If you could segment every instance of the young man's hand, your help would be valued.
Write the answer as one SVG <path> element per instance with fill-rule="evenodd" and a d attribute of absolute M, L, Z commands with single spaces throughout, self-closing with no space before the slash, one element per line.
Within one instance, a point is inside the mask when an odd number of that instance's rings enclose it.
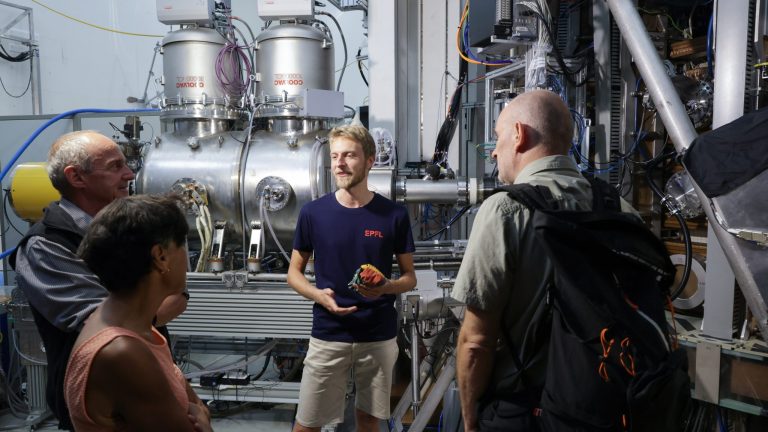
<path fill-rule="evenodd" d="M 357 311 L 357 306 L 345 307 L 339 307 L 335 300 L 335 295 L 334 291 L 330 288 L 326 288 L 324 289 L 320 289 L 318 294 L 315 299 L 316 302 L 325 308 L 330 312 L 337 315 L 346 315 Z"/>
<path fill-rule="evenodd" d="M 373 285 L 359 284 L 353 285 L 353 289 L 364 297 L 372 299 L 372 298 L 376 298 L 382 295 L 391 293 L 391 288 L 392 284 L 389 279 L 384 278 L 378 285 Z"/>

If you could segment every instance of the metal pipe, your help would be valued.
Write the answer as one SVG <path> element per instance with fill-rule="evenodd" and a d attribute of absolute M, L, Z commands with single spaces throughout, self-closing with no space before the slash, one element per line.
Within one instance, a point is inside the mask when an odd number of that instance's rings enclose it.
<path fill-rule="evenodd" d="M 424 400 L 421 411 L 414 419 L 408 430 L 411 432 L 419 432 L 423 431 L 435 410 L 442 399 L 451 382 L 453 381 L 456 372 L 455 363 L 455 357 L 451 356 L 442 369 L 436 381 L 429 394 Z"/>
<path fill-rule="evenodd" d="M 428 380 L 432 370 L 440 369 L 442 364 L 449 361 L 445 356 L 452 354 L 447 354 L 444 348 L 449 344 L 450 336 L 450 332 L 443 332 L 437 334 L 432 346 L 432 352 L 437 353 L 436 357 L 426 356 L 421 362 L 419 368 L 419 374 L 420 380 Z M 395 407 L 392 411 L 390 419 L 392 432 L 403 432 L 402 420 L 411 405 L 413 392 L 412 389 L 414 381 L 410 381 L 404 391 L 400 399 Z"/>
<path fill-rule="evenodd" d="M 416 179 L 402 179 L 397 182 L 396 191 L 397 202 L 404 203 L 421 203 L 428 202 L 436 204 L 451 204 L 466 205 L 469 201 L 469 184 L 466 180 L 460 179 L 447 179 L 435 181 Z"/>
<path fill-rule="evenodd" d="M 154 74 L 153 73 L 154 66 L 156 59 L 156 57 L 161 48 L 160 42 L 157 42 L 155 47 L 148 74 L 143 93 L 141 97 L 137 102 L 140 102 L 148 106 L 147 100 L 148 94 L 148 87 L 150 83 L 151 79 Z"/>
<path fill-rule="evenodd" d="M 461 257 L 460 255 L 455 253 L 451 250 L 439 250 L 437 249 L 429 252 L 425 251 L 418 251 L 413 255 L 415 261 L 438 261 L 442 262 L 447 261 L 460 261 Z"/>
<path fill-rule="evenodd" d="M 420 248 L 445 247 L 451 247 L 454 245 L 454 241 L 437 240 L 432 241 L 414 241 L 415 247 Z"/>
<path fill-rule="evenodd" d="M 459 259 L 458 261 L 444 262 L 437 262 L 433 261 L 425 262 L 415 262 L 414 265 L 415 270 L 436 270 L 445 271 L 458 270 L 460 266 L 461 262 Z M 399 271 L 399 267 L 394 263 L 392 269 L 394 271 Z"/>
<path fill-rule="evenodd" d="M 33 115 L 38 115 L 42 114 L 41 78 L 40 71 L 39 47 L 34 39 L 35 35 L 34 30 L 33 9 L 28 9 L 29 31 L 29 37 L 30 43 L 29 48 L 32 53 L 32 57 L 30 59 L 30 72 L 32 75 L 31 90 Z"/>
<path fill-rule="evenodd" d="M 716 81 L 713 97 L 712 129 L 716 129 L 744 115 L 744 108 L 746 77 L 746 59 L 744 48 L 747 44 L 748 27 L 740 24 L 748 22 L 749 12 L 745 1 L 743 6 L 730 4 L 723 8 L 718 7 L 724 2 L 715 2 L 712 21 L 714 36 L 711 44 L 717 43 L 717 61 L 714 67 L 714 74 Z M 735 276 L 722 247 L 710 227 L 707 238 L 707 265 L 705 279 L 705 286 L 716 287 L 705 291 L 704 300 L 706 307 L 701 327 L 703 335 L 729 340 L 733 333 L 733 323 L 735 284 Z"/>
<path fill-rule="evenodd" d="M 419 343 L 418 322 L 415 318 L 411 324 L 411 368 L 412 384 L 411 388 L 412 394 L 412 400 L 411 404 L 414 418 L 418 415 L 420 404 L 420 392 L 421 388 L 420 384 L 419 363 Z M 418 312 L 418 303 L 416 306 Z"/>
<path fill-rule="evenodd" d="M 636 63 L 677 151 L 682 152 L 688 147 L 696 136 L 696 132 L 688 117 L 673 85 L 665 70 L 642 21 L 634 5 L 631 0 L 606 0 L 621 33 Z M 768 340 L 768 313 L 754 273 L 749 268 L 747 255 L 755 255 L 749 251 L 751 245 L 738 239 L 725 231 L 717 221 L 708 197 L 694 181 L 694 189 L 701 201 L 710 226 L 720 243 L 742 291 L 750 304 L 750 308 L 756 318 L 764 339 Z M 745 8 L 749 6 L 741 2 L 729 2 L 728 7 Z"/>
<path fill-rule="evenodd" d="M 14 8 L 30 12 L 31 13 L 32 12 L 32 8 L 24 6 L 22 6 L 12 3 L 4 1 L 0 1 L 0 5 L 3 5 L 12 8 Z"/>

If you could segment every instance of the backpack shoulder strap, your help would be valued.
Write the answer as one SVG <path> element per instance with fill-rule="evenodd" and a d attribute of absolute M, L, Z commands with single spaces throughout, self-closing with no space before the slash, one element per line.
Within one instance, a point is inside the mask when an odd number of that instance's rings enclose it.
<path fill-rule="evenodd" d="M 531 210 L 558 210 L 559 206 L 557 202 L 554 198 L 551 192 L 547 187 L 539 185 L 524 184 L 505 185 L 494 190 L 494 193 L 499 192 L 505 192 L 513 199 L 519 202 Z"/>
<path fill-rule="evenodd" d="M 621 199 L 617 190 L 605 181 L 591 175 L 584 175 L 591 185 L 593 194 L 593 211 L 621 211 Z"/>

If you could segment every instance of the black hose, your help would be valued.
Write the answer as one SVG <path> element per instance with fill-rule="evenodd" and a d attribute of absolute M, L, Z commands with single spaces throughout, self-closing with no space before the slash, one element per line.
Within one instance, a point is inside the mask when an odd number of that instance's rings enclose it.
<path fill-rule="evenodd" d="M 256 376 L 252 378 L 252 381 L 255 381 L 262 377 L 263 375 L 266 371 L 270 363 L 272 354 L 272 350 L 270 350 L 267 355 L 263 365 L 262 369 Z"/>
<path fill-rule="evenodd" d="M 363 71 L 362 64 L 362 60 L 358 60 L 358 68 L 362 79 L 367 87 L 369 87 L 369 84 L 365 75 Z M 361 48 L 360 48 L 357 53 L 357 58 L 359 59 L 361 52 Z"/>
<path fill-rule="evenodd" d="M 344 60 L 343 65 L 338 81 L 336 89 L 337 93 L 340 89 L 340 85 L 342 81 L 346 68 L 348 57 L 347 48 L 347 44 L 343 32 L 339 23 L 335 17 L 329 13 L 325 12 L 317 12 L 318 15 L 323 15 L 327 16 L 332 19 L 336 26 L 339 32 L 342 41 L 344 52 Z"/>
<path fill-rule="evenodd" d="M 450 229 L 453 223 L 454 223 L 469 210 L 472 206 L 465 206 L 454 215 L 445 226 L 438 231 L 422 240 L 430 240 L 440 235 Z"/>
<path fill-rule="evenodd" d="M 434 152 L 432 160 L 432 164 L 446 167 L 446 163 L 449 147 L 457 126 L 458 115 L 462 94 L 462 89 L 465 83 L 465 75 L 461 75 L 457 87 L 454 91 L 449 106 L 448 113 L 438 133 Z"/>
<path fill-rule="evenodd" d="M 0 58 L 10 62 L 23 62 L 28 60 L 32 58 L 33 54 L 32 50 L 22 52 L 16 55 L 11 55 L 5 48 L 1 43 L 0 46 Z"/>
<path fill-rule="evenodd" d="M 674 215 L 678 221 L 683 235 L 685 247 L 685 256 L 686 256 L 683 275 L 679 285 L 671 295 L 672 300 L 678 298 L 683 291 L 689 279 L 691 270 L 692 258 L 693 255 L 691 237 L 686 221 L 678 211 Z"/>
<path fill-rule="evenodd" d="M 344 107 L 350 110 L 351 110 L 352 114 L 351 116 L 344 115 L 345 118 L 353 118 L 356 116 L 357 112 L 354 108 L 348 105 L 344 105 Z"/>
<path fill-rule="evenodd" d="M 691 236 L 686 221 L 679 212 L 675 212 L 671 213 L 676 217 L 680 226 L 685 246 L 685 260 L 683 274 L 679 284 L 678 285 L 671 294 L 671 300 L 675 300 L 683 291 L 689 279 L 692 265 L 692 245 Z M 646 165 L 646 177 L 649 186 L 652 190 L 660 199 L 664 199 L 664 194 L 652 178 L 651 169 L 654 165 Z"/>

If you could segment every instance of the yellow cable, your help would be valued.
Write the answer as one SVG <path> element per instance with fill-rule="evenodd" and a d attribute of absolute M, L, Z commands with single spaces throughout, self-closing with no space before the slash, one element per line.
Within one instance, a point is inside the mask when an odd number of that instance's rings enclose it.
<path fill-rule="evenodd" d="M 768 66 L 768 62 L 763 62 L 761 63 L 756 64 L 752 67 L 758 68 L 761 67 Z"/>
<path fill-rule="evenodd" d="M 33 2 L 55 13 L 64 17 L 82 24 L 96 28 L 102 30 L 130 36 L 137 36 L 146 37 L 161 38 L 165 35 L 144 34 L 138 33 L 126 32 L 114 29 L 93 24 L 87 22 L 74 17 L 70 16 L 52 8 L 44 4 L 37 0 L 30 0 Z"/>
<path fill-rule="evenodd" d="M 456 46 L 457 50 L 461 57 L 463 59 L 469 63 L 473 64 L 489 66 L 496 67 L 503 66 L 506 64 L 496 64 L 481 62 L 472 59 L 467 57 L 463 52 L 461 48 L 460 38 L 463 25 L 468 16 L 469 10 L 469 1 L 467 1 L 457 30 L 456 37 Z"/>

